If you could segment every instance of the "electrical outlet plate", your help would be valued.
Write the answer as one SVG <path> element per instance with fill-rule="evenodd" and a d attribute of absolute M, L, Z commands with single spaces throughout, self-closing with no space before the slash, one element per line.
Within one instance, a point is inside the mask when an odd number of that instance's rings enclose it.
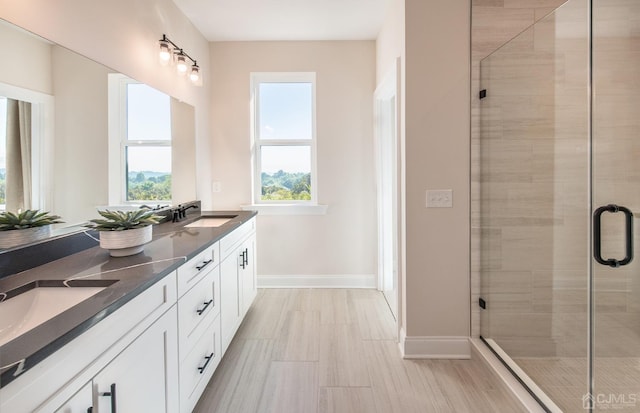
<path fill-rule="evenodd" d="M 453 198 L 452 191 L 450 188 L 445 190 L 426 190 L 426 208 L 452 208 Z"/>
<path fill-rule="evenodd" d="M 213 193 L 217 193 L 221 192 L 221 182 L 219 181 L 213 181 L 212 184 L 212 191 Z"/>

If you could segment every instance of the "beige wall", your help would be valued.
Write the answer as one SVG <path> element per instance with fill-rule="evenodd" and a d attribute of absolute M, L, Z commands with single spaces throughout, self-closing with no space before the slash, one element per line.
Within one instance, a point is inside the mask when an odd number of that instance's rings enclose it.
<path fill-rule="evenodd" d="M 39 38 L 32 36 L 26 32 L 20 33 L 12 26 L 0 21 L 0 37 L 3 41 L 3 54 L 8 57 L 2 60 L 11 62 L 11 64 L 0 64 L 0 81 L 7 84 L 51 95 L 52 91 L 51 66 L 51 45 L 43 43 Z"/>
<path fill-rule="evenodd" d="M 465 338 L 469 335 L 469 198 L 469 66 L 470 2 L 405 0 L 406 58 L 405 129 L 406 137 L 406 280 L 406 336 Z M 426 189 L 453 189 L 453 208 L 425 209 Z"/>
<path fill-rule="evenodd" d="M 61 215 L 66 224 L 79 224 L 96 215 L 96 205 L 108 205 L 108 172 L 107 157 L 103 155 L 108 152 L 108 89 L 107 85 L 109 69 L 57 45 L 52 47 L 52 74 L 55 98 L 55 138 L 54 155 L 52 161 L 53 167 L 52 210 Z"/>
<path fill-rule="evenodd" d="M 258 216 L 258 245 L 259 275 L 286 276 L 367 275 L 375 274 L 376 252 L 375 189 L 373 155 L 373 93 L 375 85 L 375 44 L 371 41 L 347 41 L 343 42 L 215 42 L 211 44 L 212 87 L 211 91 L 214 158 L 213 178 L 221 183 L 222 192 L 214 194 L 213 206 L 217 209 L 237 209 L 242 205 L 251 203 L 250 83 L 250 72 L 288 71 L 316 72 L 317 158 L 319 203 L 329 205 L 327 214 L 316 216 Z"/>
<path fill-rule="evenodd" d="M 76 0 L 67 0 L 54 2 L 43 0 L 34 0 L 27 2 L 0 0 L 0 17 L 73 50 L 79 53 L 195 106 L 196 114 L 196 135 L 198 182 L 198 198 L 203 200 L 203 208 L 211 208 L 211 150 L 209 132 L 209 90 L 210 86 L 209 49 L 208 42 L 170 0 L 147 1 L 143 0 L 114 0 L 106 2 L 91 2 Z M 203 75 L 203 87 L 195 87 L 186 79 L 178 79 L 173 68 L 158 66 L 157 41 L 164 32 L 193 57 L 197 59 Z"/>
<path fill-rule="evenodd" d="M 381 81 L 397 56 L 401 57 L 401 206 L 401 244 L 405 245 L 400 258 L 403 271 L 401 283 L 401 327 L 408 340 L 402 344 L 406 356 L 463 356 L 469 352 L 466 343 L 470 327 L 469 288 L 469 106 L 470 2 L 400 0 L 390 2 L 384 25 L 377 39 L 377 81 Z M 426 189 L 452 189 L 454 194 L 453 208 L 426 209 Z"/>

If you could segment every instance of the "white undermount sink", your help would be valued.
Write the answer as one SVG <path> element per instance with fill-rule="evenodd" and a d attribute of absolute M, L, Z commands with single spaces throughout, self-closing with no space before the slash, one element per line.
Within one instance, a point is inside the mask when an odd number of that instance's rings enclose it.
<path fill-rule="evenodd" d="M 190 228 L 195 228 L 218 227 L 230 221 L 237 217 L 203 217 L 192 223 L 184 226 Z"/>
<path fill-rule="evenodd" d="M 8 342 L 94 295 L 108 287 L 106 286 L 94 286 L 68 287 L 62 286 L 46 287 L 36 286 L 10 298 L 0 302 L 0 346 Z"/>

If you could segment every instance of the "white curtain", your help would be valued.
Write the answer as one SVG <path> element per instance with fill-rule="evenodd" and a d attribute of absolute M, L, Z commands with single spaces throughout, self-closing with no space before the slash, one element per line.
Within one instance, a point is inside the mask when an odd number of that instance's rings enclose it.
<path fill-rule="evenodd" d="M 7 98 L 7 127 L 6 144 L 7 148 L 6 193 L 6 210 L 15 212 L 19 209 L 23 210 L 32 208 L 32 204 L 31 147 L 32 138 L 31 127 L 31 103 Z"/>

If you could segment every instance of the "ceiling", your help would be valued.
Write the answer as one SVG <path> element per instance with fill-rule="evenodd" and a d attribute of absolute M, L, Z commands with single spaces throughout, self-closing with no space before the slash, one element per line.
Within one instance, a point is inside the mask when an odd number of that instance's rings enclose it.
<path fill-rule="evenodd" d="M 275 40 L 371 40 L 376 38 L 381 27 L 388 0 L 172 0 L 209 41 L 252 41 Z"/>

